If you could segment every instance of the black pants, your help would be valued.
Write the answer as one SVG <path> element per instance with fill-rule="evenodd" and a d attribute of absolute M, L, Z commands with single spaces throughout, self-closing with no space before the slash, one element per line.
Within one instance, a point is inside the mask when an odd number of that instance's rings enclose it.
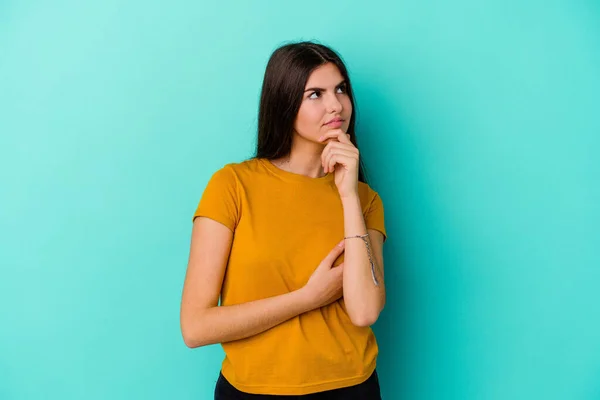
<path fill-rule="evenodd" d="M 240 391 L 230 384 L 220 372 L 220 374 L 215 389 L 215 400 L 253 400 L 276 399 L 338 400 L 381 400 L 380 389 L 377 373 L 375 370 L 372 375 L 363 383 L 353 386 L 305 395 L 269 395 L 251 394 Z"/>

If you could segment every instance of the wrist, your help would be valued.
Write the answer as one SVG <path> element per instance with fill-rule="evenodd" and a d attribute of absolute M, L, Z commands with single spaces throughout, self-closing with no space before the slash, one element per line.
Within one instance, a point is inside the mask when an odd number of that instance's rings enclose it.
<path fill-rule="evenodd" d="M 306 287 L 307 286 L 305 286 L 301 288 L 296 290 L 295 292 L 297 299 L 299 305 L 302 311 L 303 312 L 307 312 L 315 308 L 313 305 L 313 296 L 311 296 L 309 292 Z"/>
<path fill-rule="evenodd" d="M 359 199 L 358 193 L 353 193 L 348 195 L 342 196 L 340 196 L 340 198 L 343 204 L 346 203 L 353 203 L 360 200 Z"/>

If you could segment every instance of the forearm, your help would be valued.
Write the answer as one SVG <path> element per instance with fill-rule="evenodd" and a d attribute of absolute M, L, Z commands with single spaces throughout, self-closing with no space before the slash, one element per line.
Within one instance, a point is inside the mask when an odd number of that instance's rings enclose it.
<path fill-rule="evenodd" d="M 359 238 L 352 238 L 345 241 L 344 271 L 343 278 L 343 295 L 347 311 L 353 323 L 359 326 L 369 326 L 376 321 L 385 302 L 385 289 L 382 272 L 373 254 L 370 255 L 374 265 L 374 273 L 379 285 L 376 285 L 373 279 L 368 249 L 363 239 Z M 342 198 L 344 217 L 344 225 L 345 237 L 367 234 L 367 230 L 358 196 L 347 198 Z M 366 237 L 370 248 L 372 248 L 370 238 Z"/>
<path fill-rule="evenodd" d="M 258 334 L 312 309 L 310 299 L 305 295 L 303 288 L 292 292 L 272 297 L 230 306 L 218 306 L 198 311 L 187 319 L 188 323 L 182 327 L 185 342 L 188 347 L 198 347 L 211 344 L 227 342 L 246 338 Z"/>

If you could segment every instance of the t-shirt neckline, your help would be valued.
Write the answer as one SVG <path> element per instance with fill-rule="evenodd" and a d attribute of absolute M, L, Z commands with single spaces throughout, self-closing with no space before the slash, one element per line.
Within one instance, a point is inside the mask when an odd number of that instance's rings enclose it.
<path fill-rule="evenodd" d="M 269 160 L 265 158 L 259 158 L 259 161 L 261 161 L 265 167 L 275 174 L 283 178 L 289 179 L 300 182 L 326 183 L 334 181 L 334 173 L 328 173 L 322 177 L 314 178 L 284 170 L 276 166 Z"/>

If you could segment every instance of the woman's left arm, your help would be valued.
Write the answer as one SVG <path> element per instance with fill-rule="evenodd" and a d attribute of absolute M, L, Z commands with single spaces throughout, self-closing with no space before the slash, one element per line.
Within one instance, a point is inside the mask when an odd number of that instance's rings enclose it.
<path fill-rule="evenodd" d="M 386 298 L 383 264 L 383 234 L 375 229 L 366 229 L 360 201 L 357 196 L 353 197 L 342 198 L 344 216 L 345 246 L 343 282 L 343 296 L 347 311 L 353 324 L 359 326 L 369 326 L 374 324 L 385 304 Z M 362 239 L 353 236 L 362 235 L 368 232 L 368 236 Z M 371 269 L 371 260 L 373 264 L 374 270 L 374 278 Z"/>
<path fill-rule="evenodd" d="M 384 238 L 382 233 L 373 229 L 367 229 L 358 192 L 359 151 L 351 141 L 350 136 L 340 129 L 330 131 L 318 140 L 322 142 L 332 138 L 326 145 L 321 156 L 324 172 L 331 172 L 335 174 L 335 183 L 338 189 L 343 206 L 345 241 L 345 247 L 343 281 L 343 296 L 347 311 L 353 324 L 359 326 L 370 326 L 377 320 L 386 300 L 383 267 L 383 244 Z M 365 238 L 355 237 L 364 235 L 368 232 Z M 371 266 L 373 262 L 373 272 Z"/>

